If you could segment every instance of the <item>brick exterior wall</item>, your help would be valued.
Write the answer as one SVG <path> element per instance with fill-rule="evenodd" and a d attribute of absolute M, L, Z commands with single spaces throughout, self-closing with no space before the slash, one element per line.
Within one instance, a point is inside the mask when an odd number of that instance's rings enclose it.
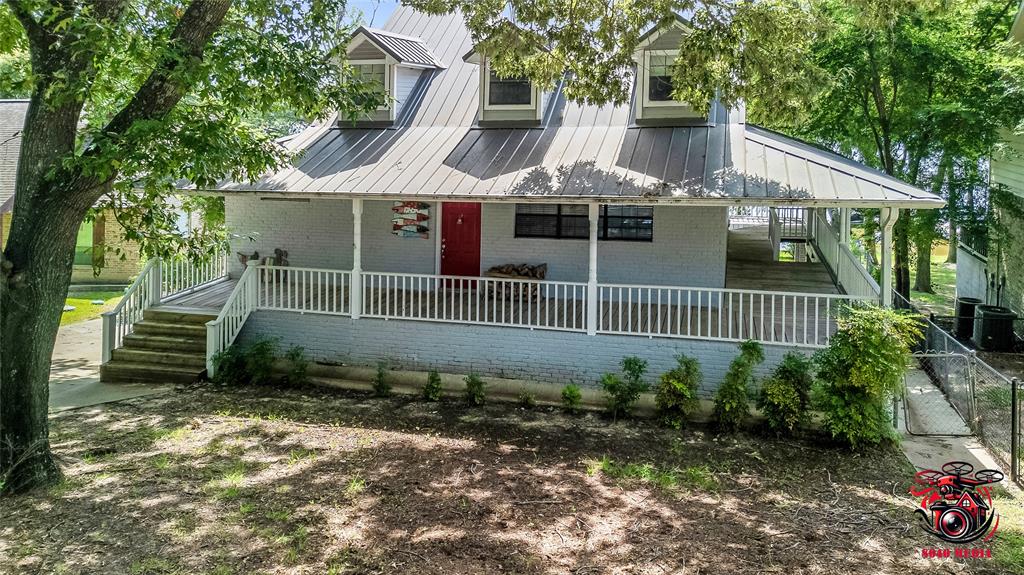
<path fill-rule="evenodd" d="M 134 280 L 144 264 L 139 246 L 132 242 L 124 242 L 123 237 L 123 229 L 109 212 L 104 213 L 101 233 L 94 233 L 94 246 L 100 243 L 105 246 L 121 246 L 126 257 L 123 261 L 116 253 L 104 252 L 104 264 L 98 276 L 94 274 L 93 266 L 83 265 L 74 265 L 72 273 L 71 284 L 127 284 Z M 2 242 L 0 248 L 6 248 L 12 216 L 9 212 L 2 215 Z M 102 225 L 97 221 L 94 225 L 94 232 Z"/>
<path fill-rule="evenodd" d="M 598 275 L 601 282 L 706 287 L 724 287 L 725 278 L 728 220 L 726 208 L 688 207 L 656 207 L 654 213 L 654 242 L 599 241 Z M 232 274 L 237 276 L 243 269 L 234 252 L 272 256 L 274 248 L 287 249 L 292 266 L 351 270 L 352 220 L 350 200 L 311 199 L 307 202 L 263 200 L 252 196 L 227 196 L 226 201 L 226 221 L 232 237 Z M 587 281 L 588 242 L 584 240 L 557 240 L 514 237 L 514 204 L 485 203 L 482 207 L 481 252 L 481 271 L 494 265 L 510 263 L 549 263 L 548 279 L 564 281 Z M 431 203 L 430 238 L 399 238 L 391 233 L 391 201 L 369 201 L 364 201 L 362 266 L 364 270 L 415 273 L 436 273 L 437 228 L 439 203 Z"/>
<path fill-rule="evenodd" d="M 649 380 L 653 385 L 660 374 L 676 366 L 675 357 L 680 352 L 700 360 L 704 376 L 701 395 L 710 398 L 720 385 L 730 362 L 738 355 L 738 344 L 728 342 L 605 335 L 590 336 L 580 333 L 396 320 L 364 319 L 261 310 L 251 315 L 240 335 L 239 342 L 243 345 L 264 337 L 279 338 L 282 352 L 293 346 L 302 346 L 308 357 L 314 361 L 372 367 L 382 360 L 393 368 L 425 371 L 433 368 L 443 372 L 464 374 L 472 371 L 481 375 L 532 380 L 560 385 L 571 382 L 596 387 L 602 373 L 620 371 L 619 363 L 624 356 L 635 355 L 649 361 Z M 766 362 L 757 370 L 759 378 L 767 375 L 788 351 L 800 349 L 773 345 L 765 347 Z"/>

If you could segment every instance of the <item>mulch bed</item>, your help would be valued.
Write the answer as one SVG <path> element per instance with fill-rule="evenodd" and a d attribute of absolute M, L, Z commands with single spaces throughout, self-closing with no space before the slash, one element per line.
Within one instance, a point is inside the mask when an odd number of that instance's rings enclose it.
<path fill-rule="evenodd" d="M 783 441 L 750 435 L 718 436 L 705 429 L 665 430 L 644 421 L 612 422 L 597 415 L 571 416 L 552 409 L 522 409 L 503 404 L 471 409 L 463 405 L 310 390 L 222 389 L 205 385 L 180 388 L 174 393 L 61 413 L 52 418 L 52 444 L 68 478 L 56 488 L 0 501 L 0 573 L 247 574 L 251 573 L 582 574 L 741 574 L 752 573 L 877 574 L 1006 572 L 996 561 L 922 560 L 920 548 L 938 546 L 913 523 L 914 500 L 906 493 L 913 471 L 893 447 L 852 455 L 817 439 Z"/>

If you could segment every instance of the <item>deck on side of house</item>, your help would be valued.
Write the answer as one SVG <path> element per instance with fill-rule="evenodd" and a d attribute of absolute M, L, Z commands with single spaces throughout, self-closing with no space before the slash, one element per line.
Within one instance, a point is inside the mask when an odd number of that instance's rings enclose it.
<path fill-rule="evenodd" d="M 726 288 L 809 293 L 836 294 L 840 293 L 826 267 L 821 262 L 785 262 L 773 261 L 771 243 L 769 242 L 767 226 L 751 226 L 729 230 L 727 251 Z"/>

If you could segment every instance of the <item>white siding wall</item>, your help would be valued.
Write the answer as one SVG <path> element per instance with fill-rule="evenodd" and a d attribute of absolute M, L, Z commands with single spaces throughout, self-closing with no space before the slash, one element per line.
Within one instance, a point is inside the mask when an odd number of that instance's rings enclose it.
<path fill-rule="evenodd" d="M 977 298 L 986 301 L 987 297 L 987 261 L 966 250 L 958 248 L 957 254 L 956 277 L 956 296 Z"/>
<path fill-rule="evenodd" d="M 1013 136 L 1009 135 L 1006 139 L 1010 146 L 1010 152 L 993 158 L 991 171 L 993 182 L 1004 184 L 1019 196 L 1024 197 L 1024 136 Z"/>
<path fill-rule="evenodd" d="M 704 287 L 723 287 L 725 279 L 727 228 L 727 208 L 657 207 L 654 212 L 654 242 L 626 242 L 604 241 L 599 243 L 599 280 L 603 282 Z M 350 269 L 352 264 L 351 244 L 352 215 L 350 200 L 313 199 L 308 202 L 266 201 L 253 196 L 226 198 L 226 218 L 229 231 L 233 235 L 232 252 L 251 254 L 255 249 L 262 256 L 272 255 L 274 248 L 288 249 L 292 266 Z M 586 281 L 588 273 L 588 242 L 584 240 L 555 240 L 514 237 L 514 205 L 490 203 L 482 207 L 481 271 L 495 265 L 510 263 L 548 263 L 550 280 Z M 416 273 L 435 273 L 439 204 L 433 203 L 430 238 L 400 238 L 391 233 L 391 201 L 364 201 L 362 266 L 364 270 Z M 232 255 L 232 272 L 241 273 L 241 263 Z"/>
<path fill-rule="evenodd" d="M 414 87 L 422 72 L 421 70 L 400 66 L 396 66 L 396 78 L 393 97 L 396 99 L 396 117 L 402 113 L 403 107 L 407 102 Z"/>

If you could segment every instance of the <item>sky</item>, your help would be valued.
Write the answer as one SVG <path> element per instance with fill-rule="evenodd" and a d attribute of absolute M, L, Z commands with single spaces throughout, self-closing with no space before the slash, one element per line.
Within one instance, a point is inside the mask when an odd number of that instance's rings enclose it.
<path fill-rule="evenodd" d="M 398 6 L 399 2 L 395 0 L 350 0 L 347 3 L 348 8 L 354 11 L 359 10 L 364 16 L 366 25 L 370 27 L 379 27 L 383 25 L 394 10 Z"/>

